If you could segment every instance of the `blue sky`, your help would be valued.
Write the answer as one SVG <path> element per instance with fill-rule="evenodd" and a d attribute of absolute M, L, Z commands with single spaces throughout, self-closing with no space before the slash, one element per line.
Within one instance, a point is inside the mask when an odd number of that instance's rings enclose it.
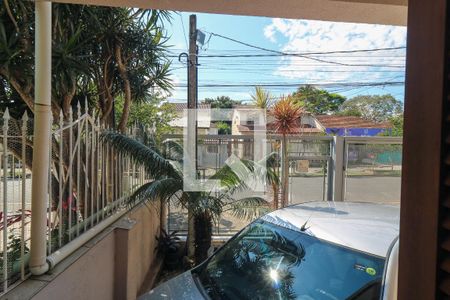
<path fill-rule="evenodd" d="M 362 94 L 391 94 L 402 102 L 404 97 L 404 86 L 400 84 L 393 86 L 388 84 L 404 81 L 405 49 L 345 53 L 335 51 L 348 51 L 400 47 L 406 45 L 406 27 L 299 20 L 275 19 L 271 18 L 206 14 L 197 14 L 197 27 L 205 33 L 207 44 L 200 49 L 200 56 L 217 55 L 264 55 L 272 53 L 248 47 L 210 34 L 214 33 L 229 37 L 243 42 L 268 49 L 290 53 L 310 53 L 307 58 L 294 56 L 224 57 L 199 57 L 199 100 L 209 97 L 224 95 L 229 96 L 233 99 L 247 101 L 254 89 L 251 85 L 263 85 L 270 84 L 278 86 L 266 87 L 275 97 L 286 95 L 296 90 L 297 85 L 308 83 L 315 84 L 332 92 L 337 92 L 349 98 Z M 187 38 L 190 13 L 173 14 L 172 25 L 167 26 L 170 37 L 171 52 L 174 56 L 187 51 Z M 174 57 L 173 62 L 173 81 L 178 86 L 186 85 L 186 69 Z M 186 102 L 186 88 L 177 86 L 169 100 L 177 102 Z M 213 84 L 249 85 L 236 87 L 200 87 Z M 355 86 L 356 83 L 364 84 L 386 82 L 385 86 Z"/>

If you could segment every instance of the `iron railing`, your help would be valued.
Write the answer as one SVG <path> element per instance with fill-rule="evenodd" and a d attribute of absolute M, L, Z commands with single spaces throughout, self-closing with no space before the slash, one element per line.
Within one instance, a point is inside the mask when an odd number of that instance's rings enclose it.
<path fill-rule="evenodd" d="M 51 146 L 50 157 L 47 214 L 47 254 L 50 255 L 96 225 L 124 209 L 124 199 L 138 187 L 148 180 L 143 168 L 138 166 L 128 157 L 115 151 L 100 139 L 100 134 L 105 128 L 99 120 L 78 104 L 77 109 L 65 116 L 61 113 L 57 122 L 53 122 L 52 131 L 48 141 Z M 21 119 L 13 119 L 7 109 L 1 117 L 0 148 L 1 158 L 0 173 L 1 177 L 0 192 L 0 295 L 22 280 L 26 279 L 29 274 L 28 268 L 31 218 L 31 199 L 33 128 L 33 121 L 25 113 Z M 135 127 L 129 130 L 130 135 L 135 132 Z"/>

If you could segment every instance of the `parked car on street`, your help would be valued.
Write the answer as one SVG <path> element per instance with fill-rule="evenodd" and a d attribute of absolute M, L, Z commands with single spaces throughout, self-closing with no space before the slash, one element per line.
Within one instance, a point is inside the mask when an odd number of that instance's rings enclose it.
<path fill-rule="evenodd" d="M 327 300 L 350 299 L 355 300 L 396 299 L 397 287 L 399 217 L 399 206 L 367 203 L 329 202 L 311 202 L 284 208 L 268 214 L 250 224 L 232 238 L 202 264 L 160 285 L 138 299 L 278 299 Z"/>

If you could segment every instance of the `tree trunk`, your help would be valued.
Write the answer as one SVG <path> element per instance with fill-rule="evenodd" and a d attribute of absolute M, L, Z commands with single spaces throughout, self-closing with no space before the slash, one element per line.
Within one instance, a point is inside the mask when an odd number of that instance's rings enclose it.
<path fill-rule="evenodd" d="M 281 148 L 282 146 L 282 153 L 281 166 L 282 170 L 281 174 L 282 184 L 282 191 L 281 206 L 285 208 L 288 204 L 288 199 L 289 191 L 288 193 L 289 185 L 289 168 L 288 147 L 288 140 L 286 135 L 283 135 Z"/>
<path fill-rule="evenodd" d="M 195 264 L 197 265 L 207 259 L 208 255 L 208 251 L 211 246 L 212 234 L 212 220 L 211 216 L 208 212 L 204 212 L 194 217 L 195 229 Z"/>
<path fill-rule="evenodd" d="M 101 88 L 100 97 L 101 108 L 102 112 L 101 121 L 109 128 L 115 128 L 113 112 L 114 98 L 111 92 L 112 86 L 112 80 L 110 72 L 108 66 L 111 60 L 111 56 L 109 56 L 105 59 L 105 63 L 102 71 L 102 75 L 97 75 L 103 79 L 98 81 L 97 85 Z"/>
<path fill-rule="evenodd" d="M 73 82 L 72 80 L 71 86 L 69 90 L 63 97 L 62 107 L 63 113 L 65 120 L 68 120 L 69 118 L 70 111 L 72 111 L 72 107 L 71 104 L 76 92 L 76 84 L 75 79 Z"/>
<path fill-rule="evenodd" d="M 186 245 L 187 245 L 187 255 L 190 260 L 194 260 L 195 252 L 195 229 L 194 216 L 191 208 L 188 208 L 188 233 Z"/>
<path fill-rule="evenodd" d="M 279 208 L 279 185 L 275 183 L 272 183 L 273 199 L 273 209 L 276 210 Z"/>
<path fill-rule="evenodd" d="M 126 131 L 126 127 L 130 111 L 131 101 L 131 87 L 127 72 L 126 67 L 122 59 L 121 50 L 117 45 L 115 54 L 119 72 L 120 76 L 124 83 L 124 87 L 125 91 L 124 96 L 124 105 L 123 110 L 118 127 L 118 130 L 123 133 Z"/>

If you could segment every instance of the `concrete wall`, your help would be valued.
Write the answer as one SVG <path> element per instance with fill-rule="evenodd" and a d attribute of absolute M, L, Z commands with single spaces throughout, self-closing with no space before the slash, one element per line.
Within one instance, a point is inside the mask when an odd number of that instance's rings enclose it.
<path fill-rule="evenodd" d="M 116 255 L 116 261 L 123 257 L 127 257 L 126 274 L 116 269 L 116 299 L 135 299 L 139 292 L 141 287 L 147 276 L 155 277 L 159 269 L 150 267 L 156 264 L 155 259 L 156 252 L 155 250 L 157 242 L 155 236 L 159 233 L 160 217 L 154 208 L 150 209 L 146 205 L 131 214 L 130 218 L 136 222 L 131 230 L 125 229 L 118 229 L 116 233 L 116 250 L 122 251 L 126 249 L 128 253 L 121 255 Z M 122 266 L 125 264 L 116 263 L 116 266 Z M 119 284 L 122 282 L 127 282 L 127 285 Z M 126 291 L 122 288 L 126 286 Z"/>
<path fill-rule="evenodd" d="M 305 19 L 344 22 L 369 23 L 392 25 L 405 25 L 407 20 L 407 0 L 292 0 L 285 0 L 281 1 L 273 0 L 200 0 L 193 1 L 179 0 L 117 0 L 113 1 L 107 0 L 58 0 L 58 2 L 92 5 L 120 6 L 170 10 L 190 12 L 215 13 L 237 15 L 244 15 L 287 18 L 296 19 Z"/>
<path fill-rule="evenodd" d="M 149 289 L 161 265 L 156 259 L 156 243 L 155 236 L 159 233 L 160 217 L 157 206 L 149 206 L 142 205 L 127 214 L 120 220 L 91 240 L 48 273 L 42 276 L 30 278 L 5 295 L 2 299 L 64 299 L 69 300 L 74 299 L 132 299 Z"/>
<path fill-rule="evenodd" d="M 114 299 L 114 265 L 115 259 L 114 255 L 115 237 L 113 230 L 100 241 L 94 245 L 65 270 L 52 279 L 33 299 L 39 300 L 56 299 Z"/>

